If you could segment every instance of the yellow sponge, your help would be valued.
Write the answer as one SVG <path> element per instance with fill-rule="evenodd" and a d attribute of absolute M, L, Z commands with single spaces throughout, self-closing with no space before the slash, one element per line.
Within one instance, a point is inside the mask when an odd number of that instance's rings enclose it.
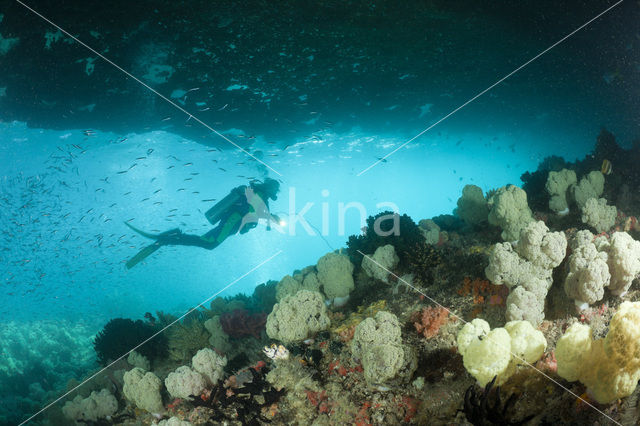
<path fill-rule="evenodd" d="M 497 375 L 496 384 L 499 385 L 505 382 L 515 371 L 518 365 L 536 362 L 543 354 L 546 347 L 546 341 L 542 333 L 534 328 L 528 321 L 512 321 L 507 323 L 504 328 L 497 328 L 491 331 L 488 323 L 481 319 L 474 319 L 471 323 L 467 323 L 460 331 L 457 337 L 458 349 L 462 355 L 465 368 L 478 382 L 479 386 L 484 386 Z"/>
<path fill-rule="evenodd" d="M 604 341 L 604 348 L 606 353 L 612 362 L 627 370 L 635 370 L 640 369 L 640 302 L 623 302 L 610 322 L 609 329 Z"/>
<path fill-rule="evenodd" d="M 584 364 L 586 356 L 591 352 L 592 340 L 592 332 L 590 327 L 581 323 L 575 323 L 566 330 L 564 335 L 558 340 L 555 351 L 558 369 L 557 371 L 559 376 L 569 381 L 574 381 L 579 380 L 581 373 L 581 369 Z"/>
<path fill-rule="evenodd" d="M 558 341 L 555 353 L 558 366 L 558 375 L 570 381 L 578 380 L 587 386 L 589 393 L 600 403 L 605 404 L 630 395 L 635 389 L 640 377 L 640 302 L 623 302 L 610 322 L 608 335 L 603 339 L 593 340 L 590 327 L 577 323 L 569 327 L 565 333 Z"/>

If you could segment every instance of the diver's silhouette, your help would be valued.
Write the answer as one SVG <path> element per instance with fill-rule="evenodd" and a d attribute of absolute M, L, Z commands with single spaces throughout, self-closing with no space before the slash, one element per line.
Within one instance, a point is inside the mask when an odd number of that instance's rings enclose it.
<path fill-rule="evenodd" d="M 237 187 L 205 213 L 207 220 L 216 227 L 202 236 L 185 234 L 177 228 L 158 234 L 150 234 L 140 230 L 127 223 L 124 223 L 137 233 L 156 241 L 143 249 L 132 258 L 126 262 L 126 267 L 130 269 L 164 245 L 175 245 L 196 246 L 211 250 L 218 246 L 228 237 L 239 232 L 243 234 L 256 227 L 259 219 L 263 218 L 267 220 L 269 230 L 271 221 L 279 222 L 279 218 L 270 213 L 268 205 L 269 199 L 276 200 L 279 189 L 279 184 L 275 179 L 266 178 L 264 182 L 252 181 L 249 186 L 243 185 Z"/>

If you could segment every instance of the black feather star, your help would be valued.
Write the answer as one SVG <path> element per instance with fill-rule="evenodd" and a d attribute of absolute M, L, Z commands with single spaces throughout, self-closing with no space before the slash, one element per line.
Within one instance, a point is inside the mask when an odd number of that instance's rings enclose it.
<path fill-rule="evenodd" d="M 516 426 L 522 425 L 533 418 L 533 414 L 519 421 L 515 422 L 508 419 L 507 411 L 516 403 L 517 396 L 512 393 L 503 406 L 500 396 L 500 387 L 493 388 L 497 377 L 495 376 L 484 388 L 482 392 L 477 391 L 478 387 L 474 384 L 466 390 L 464 400 L 464 411 L 467 421 L 476 426 L 489 426 L 493 425 Z"/>
<path fill-rule="evenodd" d="M 145 356 L 151 361 L 166 357 L 168 349 L 166 336 L 162 334 L 155 335 L 158 331 L 158 326 L 140 320 L 134 321 L 130 319 L 120 318 L 114 318 L 107 323 L 103 329 L 95 337 L 93 343 L 99 363 L 105 366 L 125 355 L 134 347 L 136 347 L 136 351 Z"/>

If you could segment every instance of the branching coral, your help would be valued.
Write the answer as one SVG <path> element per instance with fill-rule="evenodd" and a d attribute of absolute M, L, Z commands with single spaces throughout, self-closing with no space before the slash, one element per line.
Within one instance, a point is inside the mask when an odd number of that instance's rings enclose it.
<path fill-rule="evenodd" d="M 407 258 L 410 270 L 413 274 L 415 279 L 422 285 L 428 285 L 432 283 L 433 279 L 433 272 L 435 267 L 442 263 L 442 259 L 435 247 L 423 241 L 415 244 L 407 254 Z"/>
<path fill-rule="evenodd" d="M 220 323 L 225 333 L 229 335 L 230 337 L 239 338 L 250 336 L 260 339 L 262 330 L 264 330 L 266 322 L 267 316 L 265 313 L 251 313 L 244 309 L 236 309 L 232 311 L 224 313 L 220 315 Z"/>
<path fill-rule="evenodd" d="M 200 349 L 208 346 L 210 336 L 201 321 L 193 320 L 187 324 L 177 323 L 168 329 L 169 349 L 169 356 L 171 360 L 178 362 L 183 362 L 189 360 Z"/>

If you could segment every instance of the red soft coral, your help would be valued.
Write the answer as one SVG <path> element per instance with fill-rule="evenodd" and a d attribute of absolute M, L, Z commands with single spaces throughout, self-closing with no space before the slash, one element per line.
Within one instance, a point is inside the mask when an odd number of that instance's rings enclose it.
<path fill-rule="evenodd" d="M 449 319 L 449 310 L 440 306 L 431 307 L 425 308 L 413 314 L 411 319 L 418 333 L 420 333 L 427 339 L 434 337 L 438 332 L 441 326 L 447 323 Z"/>

